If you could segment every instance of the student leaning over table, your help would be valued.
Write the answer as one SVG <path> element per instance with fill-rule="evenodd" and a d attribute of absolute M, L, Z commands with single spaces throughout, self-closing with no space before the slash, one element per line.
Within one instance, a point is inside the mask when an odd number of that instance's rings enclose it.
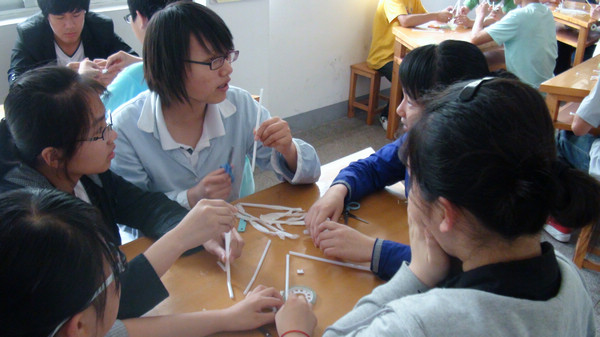
<path fill-rule="evenodd" d="M 393 276 L 404 261 L 410 261 L 410 246 L 387 240 L 369 237 L 349 227 L 333 222 L 325 222 L 328 218 L 335 221 L 339 218 L 346 204 L 353 201 L 358 201 L 365 196 L 404 180 L 406 196 L 410 188 L 410 178 L 404 164 L 398 155 L 407 138 L 406 133 L 397 140 L 385 146 L 367 158 L 352 163 L 340 172 L 325 195 L 310 208 L 306 217 L 306 222 L 314 242 L 326 255 L 358 262 L 371 262 L 371 270 L 380 277 L 387 280 Z M 428 45 L 416 48 L 405 57 L 400 65 L 399 76 L 403 91 L 403 99 L 396 112 L 400 116 L 405 131 L 409 130 L 422 113 L 422 96 L 435 88 L 444 87 L 459 80 L 480 78 L 489 75 L 488 65 L 482 52 L 473 44 L 462 41 L 448 40 L 436 45 Z"/>
<path fill-rule="evenodd" d="M 148 25 L 144 42 L 144 72 L 150 90 L 142 93 L 113 113 L 115 128 L 121 135 L 117 140 L 116 156 L 111 169 L 144 190 L 162 192 L 185 207 L 191 207 L 204 198 L 235 200 L 239 195 L 245 158 L 253 156 L 253 143 L 257 140 L 256 162 L 261 168 L 273 170 L 280 177 L 293 184 L 313 183 L 320 177 L 320 163 L 314 147 L 302 140 L 293 138 L 287 122 L 278 117 L 271 118 L 264 106 L 260 112 L 260 126 L 253 132 L 256 124 L 258 104 L 246 90 L 229 86 L 232 64 L 240 53 L 234 49 L 231 33 L 221 18 L 209 8 L 193 2 L 177 2 L 156 13 Z M 232 176 L 219 166 L 228 163 L 231 151 Z"/>
<path fill-rule="evenodd" d="M 139 229 L 146 235 L 159 239 L 146 251 L 132 260 L 128 269 L 123 275 L 123 288 L 119 318 L 140 316 L 169 295 L 159 279 L 183 252 L 201 245 L 210 252 L 225 260 L 223 245 L 223 233 L 230 230 L 235 223 L 235 208 L 222 200 L 204 200 L 189 212 L 160 193 L 152 193 L 141 190 L 109 170 L 117 135 L 106 121 L 104 108 L 98 96 L 105 90 L 98 82 L 78 74 L 69 68 L 56 66 L 40 68 L 23 74 L 10 89 L 4 105 L 6 118 L 0 122 L 0 192 L 27 187 L 58 189 L 74 195 L 99 208 L 104 219 L 103 224 L 111 235 L 111 243 L 118 246 L 121 242 L 117 223 Z M 234 228 L 231 258 L 240 257 L 243 241 Z"/>
<path fill-rule="evenodd" d="M 37 14 L 17 25 L 17 37 L 12 52 L 8 80 L 10 85 L 23 73 L 29 70 L 49 64 L 70 65 L 76 70 L 81 62 L 96 70 L 93 76 L 104 83 L 109 82 L 123 68 L 130 63 L 122 61 L 122 56 L 130 54 L 137 55 L 120 37 L 115 34 L 112 20 L 105 16 L 89 11 L 90 0 L 36 0 L 42 12 Z M 109 73 L 101 74 L 96 63 L 101 63 L 103 68 L 108 65 Z M 95 63 L 85 59 L 95 60 Z"/>
<path fill-rule="evenodd" d="M 409 233 L 413 257 L 410 264 L 405 263 L 391 280 L 360 300 L 350 312 L 325 330 L 324 336 L 594 336 L 596 331 L 593 304 L 576 267 L 547 242 L 540 243 L 542 227 L 550 215 L 562 222 L 579 228 L 600 219 L 600 184 L 587 174 L 564 165 L 556 157 L 553 125 L 543 98 L 534 88 L 516 80 L 484 79 L 455 84 L 425 102 L 424 114 L 408 135 L 406 154 L 413 182 L 408 202 Z M 287 322 L 289 329 L 301 329 L 312 319 L 308 310 L 284 321 L 286 305 L 276 315 L 277 326 Z M 451 257 L 460 260 L 462 271 L 449 273 Z"/>
<path fill-rule="evenodd" d="M 275 314 L 270 308 L 279 307 L 284 302 L 276 289 L 258 286 L 243 299 L 229 308 L 163 316 L 155 316 L 115 321 L 123 288 L 123 272 L 133 266 L 125 261 L 125 257 L 112 242 L 112 235 L 104 230 L 103 219 L 95 207 L 87 203 L 58 190 L 23 189 L 0 195 L 0 294 L 0 335 L 4 337 L 107 337 L 204 336 L 223 331 L 249 330 L 274 321 Z"/>
<path fill-rule="evenodd" d="M 407 27 L 412 27 L 434 20 L 445 23 L 449 21 L 452 17 L 450 11 L 451 7 L 441 11 L 437 12 L 428 13 L 422 5 L 420 0 L 380 0 L 377 7 L 373 21 L 372 36 L 371 44 L 367 62 L 369 67 L 376 70 L 384 76 L 390 81 L 392 81 L 393 62 L 395 37 L 393 33 L 393 28 L 398 26 Z M 385 130 L 387 128 L 387 119 L 388 109 L 387 105 L 380 117 L 380 121 Z"/>
<path fill-rule="evenodd" d="M 536 88 L 543 82 L 554 76 L 553 72 L 556 63 L 557 51 L 556 31 L 554 19 L 551 10 L 537 0 L 516 0 L 514 3 L 522 7 L 511 11 L 499 21 L 484 29 L 483 20 L 489 14 L 491 7 L 486 3 L 480 4 L 476 10 L 476 19 L 472 31 L 471 42 L 477 45 L 481 45 L 492 41 L 499 45 L 504 45 L 506 69 L 516 75 L 524 82 Z"/>

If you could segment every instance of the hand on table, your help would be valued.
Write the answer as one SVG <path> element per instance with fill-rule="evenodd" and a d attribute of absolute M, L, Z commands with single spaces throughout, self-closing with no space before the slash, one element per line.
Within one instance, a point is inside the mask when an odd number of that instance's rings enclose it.
<path fill-rule="evenodd" d="M 449 22 L 453 17 L 452 11 L 452 7 L 447 8 L 447 9 L 436 13 L 436 21 L 442 22 L 445 23 Z"/>
<path fill-rule="evenodd" d="M 327 221 L 320 224 L 318 228 L 317 240 L 315 242 L 316 246 L 320 248 L 326 256 L 338 258 L 355 262 L 371 262 L 373 247 L 376 239 L 368 236 L 346 225 L 331 221 Z"/>
<path fill-rule="evenodd" d="M 230 175 L 222 167 L 216 170 L 209 173 L 196 185 L 188 190 L 187 194 L 190 207 L 193 207 L 199 200 L 206 199 L 226 199 L 232 191 L 232 183 Z"/>
<path fill-rule="evenodd" d="M 280 309 L 275 316 L 276 325 L 278 334 L 281 335 L 287 331 L 296 330 L 300 330 L 311 336 L 317 323 L 317 319 L 312 310 L 312 306 L 303 295 L 289 293 L 287 301 L 285 303 Z"/>
<path fill-rule="evenodd" d="M 197 247 L 204 244 L 210 240 L 219 240 L 223 233 L 233 230 L 237 219 L 235 215 L 237 212 L 237 208 L 222 200 L 217 200 L 203 199 L 194 206 L 175 228 L 171 230 L 172 234 L 177 236 L 177 242 L 183 246 L 184 251 Z M 209 244 L 210 249 L 216 250 L 215 245 Z"/>
<path fill-rule="evenodd" d="M 597 6 L 591 6 L 590 13 L 590 15 L 592 19 L 596 20 L 600 19 L 600 5 L 595 5 Z"/>
<path fill-rule="evenodd" d="M 212 239 L 204 243 L 203 245 L 206 251 L 218 257 L 221 262 L 225 263 L 228 258 L 231 263 L 236 259 L 241 256 L 242 250 L 245 243 L 243 239 L 234 227 L 231 231 L 230 253 L 228 257 L 225 250 L 225 233 L 223 233 L 216 239 Z"/>
<path fill-rule="evenodd" d="M 231 331 L 254 329 L 266 324 L 274 322 L 276 313 L 269 309 L 273 307 L 279 308 L 284 304 L 283 299 L 278 290 L 272 287 L 268 288 L 262 285 L 258 285 L 255 289 L 248 293 L 243 300 L 224 310 L 229 316 Z"/>
<path fill-rule="evenodd" d="M 344 209 L 344 200 L 347 194 L 347 189 L 345 185 L 341 184 L 337 184 L 330 187 L 324 195 L 311 206 L 305 218 L 306 226 L 310 233 L 313 242 L 316 242 L 318 231 L 318 226 L 327 219 L 336 220 L 340 217 Z"/>
<path fill-rule="evenodd" d="M 469 28 L 473 26 L 474 22 L 474 21 L 469 18 L 465 15 L 460 15 L 455 18 L 455 22 L 457 25 L 461 25 L 465 27 L 465 28 Z"/>

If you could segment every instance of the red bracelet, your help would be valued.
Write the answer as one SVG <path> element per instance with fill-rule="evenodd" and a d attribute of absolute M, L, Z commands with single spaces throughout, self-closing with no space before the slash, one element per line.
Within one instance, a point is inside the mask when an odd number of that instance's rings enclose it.
<path fill-rule="evenodd" d="M 282 337 L 283 337 L 290 333 L 299 333 L 307 337 L 310 337 L 310 335 L 303 331 L 299 330 L 290 330 L 286 332 L 285 332 L 279 336 Z"/>

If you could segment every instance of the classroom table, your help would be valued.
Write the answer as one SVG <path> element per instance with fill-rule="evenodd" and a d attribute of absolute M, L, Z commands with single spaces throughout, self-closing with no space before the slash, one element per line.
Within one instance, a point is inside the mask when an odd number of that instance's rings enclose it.
<path fill-rule="evenodd" d="M 430 44 L 438 44 L 446 40 L 458 40 L 470 42 L 471 38 L 471 29 L 458 25 L 454 31 L 448 28 L 431 28 L 430 25 L 439 26 L 441 24 L 432 22 L 420 26 L 409 28 L 398 26 L 393 28 L 393 33 L 395 36 L 393 69 L 390 93 L 390 97 L 388 117 L 388 125 L 386 135 L 387 138 L 393 140 L 395 131 L 398 128 L 399 118 L 396 114 L 396 109 L 400 103 L 402 96 L 402 90 L 399 78 L 399 65 L 406 54 L 410 51 L 418 47 Z M 499 53 L 503 61 L 503 48 L 492 42 L 479 46 L 489 60 L 496 59 Z M 496 64 L 490 64 L 490 68 L 493 70 L 504 67 L 503 62 Z"/>
<path fill-rule="evenodd" d="M 313 244 L 311 238 L 303 232 L 304 226 L 283 226 L 286 231 L 300 235 L 300 238 L 282 240 L 277 237 L 265 235 L 248 225 L 246 231 L 241 234 L 245 242 L 242 256 L 231 264 L 232 283 L 235 299 L 229 299 L 226 282 L 226 274 L 216 264 L 217 258 L 203 251 L 179 258 L 161 279 L 171 295 L 149 312 L 149 316 L 225 308 L 244 298 L 243 292 L 252 276 L 268 240 L 273 241 L 252 288 L 260 284 L 283 290 L 285 286 L 286 253 L 293 251 L 320 257 L 325 257 Z M 358 270 L 290 255 L 289 287 L 298 285 L 311 287 L 316 293 L 317 299 L 313 309 L 319 321 L 313 336 L 321 336 L 324 329 L 352 309 L 356 302 L 383 282 L 370 272 Z M 367 220 L 369 225 L 350 218 L 349 225 L 366 234 L 405 243 L 409 242 L 405 199 L 395 194 L 384 190 L 361 199 L 361 209 L 352 212 Z M 282 205 L 290 207 L 302 207 L 305 211 L 317 200 L 324 190 L 330 184 L 293 185 L 282 183 L 236 201 Z M 140 238 L 121 247 L 129 259 L 142 252 L 152 244 L 152 239 Z M 372 149 L 348 156 L 328 167 L 324 165 L 327 180 L 333 179 L 335 171 L 345 166 L 340 165 L 372 153 Z M 216 336 L 266 336 L 261 331 L 253 330 L 233 333 L 220 333 Z M 245 209 L 255 216 L 275 211 L 252 208 Z M 276 327 L 272 324 L 265 327 L 273 336 L 277 336 Z M 303 269 L 303 274 L 297 273 L 298 269 Z"/>
<path fill-rule="evenodd" d="M 571 124 L 573 117 L 571 114 L 575 112 L 580 103 L 590 92 L 597 81 L 600 59 L 600 54 L 544 82 L 540 86 L 539 91 L 546 94 L 546 102 L 555 127 L 558 129 L 571 130 Z"/>
<path fill-rule="evenodd" d="M 573 64 L 575 66 L 581 63 L 583 60 L 585 49 L 597 42 L 600 37 L 600 33 L 596 31 L 591 30 L 592 25 L 596 23 L 596 20 L 592 19 L 589 14 L 589 5 L 585 3 L 566 1 L 564 9 L 554 7 L 552 12 L 554 19 L 557 24 L 556 36 L 558 41 L 576 48 Z"/>

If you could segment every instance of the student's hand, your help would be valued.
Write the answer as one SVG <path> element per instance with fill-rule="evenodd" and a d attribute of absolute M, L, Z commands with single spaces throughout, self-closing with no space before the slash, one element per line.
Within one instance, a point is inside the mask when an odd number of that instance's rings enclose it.
<path fill-rule="evenodd" d="M 497 21 L 501 20 L 504 16 L 505 14 L 503 11 L 499 6 L 497 9 L 491 11 L 489 15 L 489 18 L 493 20 Z"/>
<path fill-rule="evenodd" d="M 196 185 L 188 190 L 187 194 L 190 207 L 193 207 L 199 200 L 206 199 L 225 199 L 230 195 L 232 188 L 232 183 L 230 175 L 222 167 L 209 173 Z"/>
<path fill-rule="evenodd" d="M 463 6 L 461 7 L 460 7 L 459 11 L 459 15 L 461 15 L 466 16 L 470 11 L 470 10 L 467 6 Z"/>
<path fill-rule="evenodd" d="M 74 62 L 68 64 L 67 66 L 72 69 L 77 71 L 80 75 L 95 79 L 97 80 L 103 68 L 96 63 L 87 58 L 82 61 L 78 63 Z M 74 67 L 77 66 L 77 68 Z"/>
<path fill-rule="evenodd" d="M 300 330 L 311 336 L 317 323 L 317 319 L 312 310 L 312 306 L 303 295 L 289 293 L 287 300 L 277 313 L 275 317 L 277 331 L 280 336 L 286 332 L 292 330 Z"/>
<path fill-rule="evenodd" d="M 456 24 L 464 26 L 465 28 L 469 28 L 473 26 L 474 21 L 469 18 L 465 15 L 460 15 L 454 19 Z"/>
<path fill-rule="evenodd" d="M 450 258 L 427 229 L 422 224 L 418 223 L 409 216 L 409 233 L 412 255 L 411 262 L 409 266 L 411 270 L 419 280 L 429 287 L 433 287 L 446 277 L 450 268 Z"/>
<path fill-rule="evenodd" d="M 445 23 L 449 22 L 453 17 L 453 15 L 451 11 L 452 9 L 452 7 L 448 7 L 451 9 L 449 10 L 447 9 L 436 13 L 436 21 L 442 22 Z"/>
<path fill-rule="evenodd" d="M 341 184 L 337 184 L 330 187 L 324 195 L 311 206 L 305 218 L 306 226 L 310 233 L 313 242 L 315 242 L 318 234 L 318 226 L 327 219 L 336 221 L 341 215 L 344 208 L 344 200 L 347 194 L 347 189 L 345 185 Z"/>
<path fill-rule="evenodd" d="M 484 2 L 481 2 L 476 8 L 476 17 L 480 17 L 483 18 L 487 17 L 490 13 L 491 11 L 491 7 L 488 3 Z"/>
<path fill-rule="evenodd" d="M 123 51 L 120 51 L 112 55 L 107 58 L 105 67 L 109 72 L 114 73 L 118 73 L 125 68 L 130 65 L 134 63 L 141 62 L 142 58 L 129 54 Z"/>
<path fill-rule="evenodd" d="M 215 200 L 203 199 L 197 203 L 171 232 L 178 237 L 176 240 L 183 246 L 183 252 L 206 243 L 207 241 L 220 238 L 223 233 L 233 229 L 237 219 L 235 215 L 237 212 L 237 208 L 222 200 Z"/>
<path fill-rule="evenodd" d="M 326 256 L 338 258 L 355 262 L 371 262 L 373 249 L 376 239 L 368 236 L 348 226 L 332 221 L 327 221 L 322 223 L 318 227 L 319 233 L 315 242 L 316 246 L 320 248 Z"/>
<path fill-rule="evenodd" d="M 273 117 L 263 122 L 255 132 L 254 135 L 254 139 L 262 142 L 264 146 L 273 148 L 278 152 L 282 154 L 285 158 L 292 157 L 296 158 L 297 153 L 296 148 L 292 140 L 291 131 L 287 122 L 278 117 Z M 296 164 L 294 159 L 294 170 Z"/>
<path fill-rule="evenodd" d="M 227 327 L 226 331 L 237 331 L 254 329 L 267 324 L 273 323 L 275 319 L 275 313 L 270 308 L 280 308 L 284 303 L 283 299 L 278 290 L 271 287 L 268 288 L 262 285 L 260 285 L 248 293 L 244 299 L 230 307 L 223 310 L 226 316 L 231 317 L 227 320 L 231 323 Z"/>
<path fill-rule="evenodd" d="M 228 258 L 231 263 L 236 259 L 241 256 L 242 250 L 245 243 L 243 239 L 234 227 L 231 231 L 230 253 L 228 257 L 225 250 L 225 233 L 222 233 L 218 238 L 209 240 L 203 244 L 205 250 L 213 255 L 217 256 L 221 262 L 225 263 Z"/>
<path fill-rule="evenodd" d="M 591 6 L 590 13 L 590 15 L 592 19 L 596 20 L 600 19 L 600 5 L 595 5 L 597 6 Z"/>

